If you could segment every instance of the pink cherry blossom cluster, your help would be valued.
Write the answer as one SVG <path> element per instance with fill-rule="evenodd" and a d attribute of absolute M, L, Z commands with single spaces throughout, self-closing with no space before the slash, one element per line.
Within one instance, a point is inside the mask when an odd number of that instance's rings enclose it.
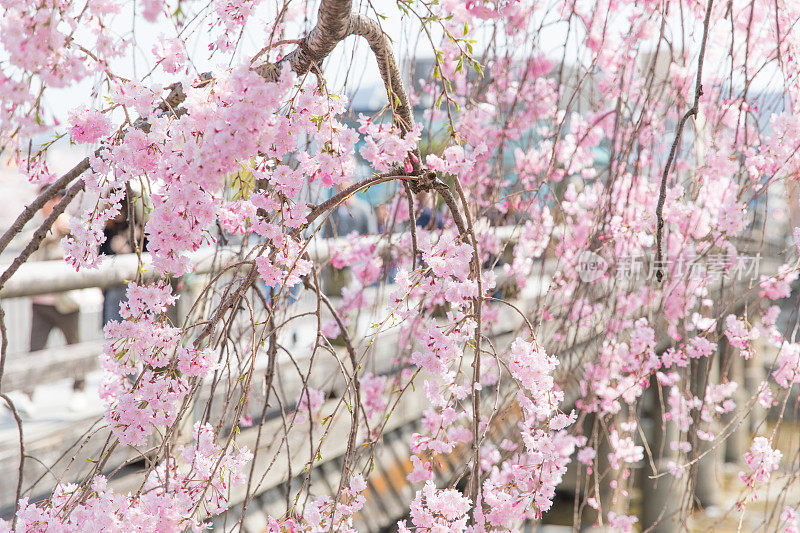
<path fill-rule="evenodd" d="M 467 530 L 468 512 L 471 507 L 471 501 L 455 489 L 438 490 L 432 481 L 427 481 L 422 491 L 417 491 L 415 499 L 411 502 L 410 515 L 411 526 L 405 521 L 398 522 L 398 528 L 401 533 L 416 532 L 463 532 Z"/>
<path fill-rule="evenodd" d="M 325 399 L 325 395 L 324 391 L 308 387 L 300 393 L 296 403 L 296 410 L 293 417 L 294 422 L 298 424 L 303 424 L 308 420 L 312 420 L 316 421 L 317 417 Z"/>
<path fill-rule="evenodd" d="M 524 449 L 512 455 L 511 458 L 493 467 L 483 486 L 483 503 L 485 507 L 477 514 L 479 523 L 486 529 L 495 528 L 501 530 L 513 527 L 515 523 L 525 519 L 537 519 L 552 508 L 556 488 L 561 483 L 579 440 L 564 429 L 574 421 L 574 417 L 567 417 L 558 424 L 551 422 L 549 429 L 536 427 L 525 423 L 523 430 Z"/>
<path fill-rule="evenodd" d="M 742 357 L 748 359 L 752 357 L 752 351 L 751 342 L 759 337 L 759 330 L 749 328 L 745 322 L 733 315 L 728 315 L 725 321 L 726 329 L 725 334 L 732 346 L 740 349 Z"/>
<path fill-rule="evenodd" d="M 396 126 L 374 121 L 370 118 L 360 114 L 358 119 L 360 124 L 358 131 L 364 135 L 365 145 L 361 148 L 360 153 L 372 166 L 377 171 L 387 171 L 397 166 L 408 171 L 412 170 L 410 159 L 417 159 L 412 152 L 416 147 L 419 141 L 422 128 L 422 124 L 415 124 L 412 130 L 405 133 L 398 132 Z"/>
<path fill-rule="evenodd" d="M 71 112 L 69 133 L 72 140 L 78 143 L 93 143 L 102 138 L 108 135 L 111 129 L 111 123 L 110 119 L 99 111 L 82 107 Z"/>
<path fill-rule="evenodd" d="M 301 532 L 306 533 L 323 533 L 327 531 L 335 531 L 345 533 L 355 533 L 352 523 L 354 514 L 362 508 L 366 500 L 365 496 L 361 493 L 368 487 L 362 474 L 356 473 L 351 476 L 349 485 L 344 488 L 339 499 L 334 499 L 328 496 L 323 496 L 315 500 L 306 506 L 302 519 L 287 518 L 282 520 L 278 520 L 271 516 L 267 519 L 266 529 L 268 533 Z"/>
<path fill-rule="evenodd" d="M 654 332 L 645 318 L 636 320 L 633 330 L 630 334 L 630 343 L 604 342 L 597 361 L 586 365 L 580 386 L 585 398 L 581 398 L 576 404 L 586 412 L 601 412 L 613 414 L 619 412 L 623 402 L 630 404 L 642 395 L 649 384 L 650 377 L 661 368 L 661 362 L 655 352 L 655 343 Z"/>
<path fill-rule="evenodd" d="M 382 414 L 388 405 L 385 396 L 387 376 L 377 376 L 370 373 L 365 373 L 360 379 L 362 401 L 368 418 L 372 418 L 375 415 Z"/>
<path fill-rule="evenodd" d="M 84 60 L 85 56 L 73 47 L 68 46 L 69 37 L 78 23 L 74 6 L 55 4 L 43 6 L 31 1 L 3 2 L 4 14 L 0 28 L 3 34 L 3 48 L 8 55 L 8 62 L 15 67 L 38 76 L 50 86 L 63 87 L 81 80 L 88 74 Z"/>
<path fill-rule="evenodd" d="M 84 486 L 73 484 L 58 485 L 49 501 L 44 505 L 29 504 L 27 497 L 21 501 L 13 531 L 8 522 L 0 521 L 0 531 L 28 533 L 57 530 L 67 532 L 104 531 L 121 532 L 134 530 L 149 532 L 180 532 L 191 528 L 197 532 L 207 527 L 203 519 L 227 511 L 230 489 L 245 484 L 244 468 L 253 456 L 246 448 L 233 452 L 227 452 L 215 443 L 214 432 L 211 426 L 197 423 L 194 428 L 194 444 L 179 447 L 178 459 L 171 457 L 161 464 L 150 474 L 141 490 L 135 494 L 124 495 L 113 490 L 104 476 L 95 476 L 90 485 Z"/>
<path fill-rule="evenodd" d="M 758 436 L 754 438 L 749 451 L 745 453 L 744 457 L 747 464 L 750 469 L 749 473 L 740 472 L 739 477 L 746 485 L 752 489 L 768 481 L 771 477 L 772 473 L 779 468 L 781 459 L 783 454 L 778 449 L 773 449 L 770 440 L 762 436 Z"/>
<path fill-rule="evenodd" d="M 800 532 L 800 513 L 794 508 L 787 505 L 781 515 L 781 520 L 783 523 L 783 533 L 796 533 Z"/>
<path fill-rule="evenodd" d="M 609 436 L 609 443 L 612 449 L 609 455 L 609 461 L 613 469 L 618 469 L 625 464 L 632 464 L 642 460 L 644 457 L 644 448 L 635 444 L 634 439 L 630 436 L 622 436 L 616 429 L 612 429 Z"/>
<path fill-rule="evenodd" d="M 121 203 L 124 193 L 122 189 L 109 190 L 104 196 L 93 194 L 97 199 L 92 208 L 84 210 L 80 217 L 72 218 L 69 223 L 70 234 L 62 239 L 61 243 L 65 253 L 65 260 L 77 269 L 84 268 L 93 268 L 101 264 L 102 258 L 99 251 L 99 247 L 105 240 L 103 229 L 109 221 L 120 215 Z"/>
<path fill-rule="evenodd" d="M 381 275 L 383 270 L 383 258 L 376 253 L 377 247 L 375 243 L 363 240 L 356 232 L 347 235 L 347 243 L 333 250 L 330 262 L 331 267 L 343 271 L 348 268 L 350 274 L 348 283 L 342 289 L 342 299 L 338 308 L 339 316 L 345 326 L 350 324 L 351 316 L 373 304 L 374 298 L 364 290 L 375 283 Z M 332 318 L 324 326 L 326 336 L 335 337 L 340 334 L 338 325 Z"/>
<path fill-rule="evenodd" d="M 161 67 L 165 72 L 174 74 L 179 72 L 183 67 L 187 60 L 187 56 L 184 43 L 178 38 L 167 38 L 162 35 L 158 42 L 154 45 L 153 54 L 159 58 L 159 62 Z"/>
<path fill-rule="evenodd" d="M 776 364 L 777 368 L 771 373 L 777 384 L 785 388 L 789 388 L 796 383 L 800 383 L 800 344 L 784 342 L 781 346 L 777 355 Z"/>
<path fill-rule="evenodd" d="M 786 265 L 782 265 L 779 269 L 777 275 L 769 277 L 762 275 L 760 281 L 762 289 L 759 294 L 763 298 L 771 300 L 776 300 L 788 297 L 791 292 L 791 283 L 798 279 L 798 272 L 797 268 Z"/>
<path fill-rule="evenodd" d="M 104 377 L 100 396 L 106 401 L 106 419 L 116 437 L 124 444 L 144 445 L 155 427 L 168 427 L 176 421 L 181 404 L 191 388 L 191 379 L 204 376 L 214 369 L 216 362 L 214 351 L 181 345 L 181 330 L 168 324 L 164 312 L 176 299 L 169 285 L 163 284 L 141 286 L 131 282 L 127 289 L 127 301 L 121 304 L 122 322 L 110 321 L 105 328 L 107 341 L 102 358 Z"/>

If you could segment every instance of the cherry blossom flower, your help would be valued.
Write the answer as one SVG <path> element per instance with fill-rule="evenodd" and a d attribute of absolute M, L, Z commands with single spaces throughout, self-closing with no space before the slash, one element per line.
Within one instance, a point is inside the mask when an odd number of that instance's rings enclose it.
<path fill-rule="evenodd" d="M 783 454 L 779 450 L 773 449 L 769 440 L 765 437 L 761 436 L 757 436 L 753 440 L 750 450 L 744 454 L 744 458 L 748 466 L 752 471 L 748 473 L 740 472 L 739 477 L 748 487 L 753 488 L 768 481 L 773 471 L 777 470 Z"/>

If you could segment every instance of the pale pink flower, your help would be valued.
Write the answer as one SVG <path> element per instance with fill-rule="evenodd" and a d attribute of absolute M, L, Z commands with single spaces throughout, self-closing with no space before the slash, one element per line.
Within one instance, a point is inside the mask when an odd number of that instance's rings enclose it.
<path fill-rule="evenodd" d="M 103 137 L 107 136 L 111 130 L 111 123 L 108 117 L 99 111 L 94 109 L 90 109 L 85 106 L 74 110 L 70 114 L 70 125 L 69 132 L 72 140 L 78 143 L 93 143 Z"/>

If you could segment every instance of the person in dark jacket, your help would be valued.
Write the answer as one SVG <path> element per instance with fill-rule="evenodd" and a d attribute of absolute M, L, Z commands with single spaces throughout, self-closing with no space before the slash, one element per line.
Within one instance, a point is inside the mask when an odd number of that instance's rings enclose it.
<path fill-rule="evenodd" d="M 120 211 L 116 217 L 108 221 L 103 231 L 105 238 L 99 249 L 100 253 L 109 256 L 120 254 L 134 253 L 139 246 L 145 252 L 147 247 L 147 240 L 143 236 L 143 228 L 136 220 L 129 206 L 127 194 L 122 199 Z M 110 320 L 121 321 L 120 304 L 126 300 L 126 286 L 115 286 L 104 289 L 103 293 L 104 297 L 102 315 L 102 322 L 103 328 Z M 134 226 L 132 232 L 129 218 L 134 217 Z"/>

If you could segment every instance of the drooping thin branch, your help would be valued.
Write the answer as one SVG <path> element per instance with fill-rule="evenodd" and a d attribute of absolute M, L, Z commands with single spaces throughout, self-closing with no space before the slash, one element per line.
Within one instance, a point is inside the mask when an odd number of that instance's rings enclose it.
<path fill-rule="evenodd" d="M 472 470 L 469 480 L 469 495 L 473 502 L 478 502 L 480 491 L 480 449 L 481 445 L 480 426 L 480 390 L 478 386 L 480 382 L 481 359 L 482 323 L 482 310 L 483 294 L 481 261 L 477 239 L 474 229 L 467 199 L 458 177 L 454 175 L 454 185 L 463 206 L 469 238 L 473 248 L 473 268 L 478 294 L 473 300 L 473 308 L 475 316 L 475 352 L 472 364 L 473 372 L 472 380 L 473 436 L 473 453 Z M 462 239 L 468 236 L 462 234 Z"/>
<path fill-rule="evenodd" d="M 418 179 L 414 176 L 408 176 L 389 174 L 391 175 L 379 175 L 368 178 L 353 184 L 341 190 L 323 202 L 313 207 L 306 217 L 305 227 L 309 226 L 320 216 L 341 203 L 354 194 L 373 185 L 395 180 L 402 180 L 406 181 Z"/>
<path fill-rule="evenodd" d="M 5 369 L 6 357 L 8 349 L 8 331 L 5 322 L 5 312 L 0 301 L 0 384 L 1 384 Z"/>
<path fill-rule="evenodd" d="M 5 393 L 0 393 L 0 397 L 5 401 L 15 420 L 17 426 L 18 434 L 19 455 L 20 454 L 18 469 L 18 476 L 15 497 L 15 502 L 18 502 L 21 496 L 25 461 L 26 455 L 25 451 L 22 421 L 18 411 L 9 397 Z M 17 518 L 17 514 L 15 511 L 12 521 L 11 530 L 15 529 Z"/>
<path fill-rule="evenodd" d="M 404 190 L 408 204 L 409 216 L 409 225 L 412 243 L 412 270 L 416 270 L 416 264 L 418 252 L 418 246 L 416 228 L 417 219 L 414 208 L 414 202 L 411 190 L 409 184 L 404 182 L 403 185 Z"/>
<path fill-rule="evenodd" d="M 670 168 L 673 164 L 680 141 L 684 125 L 689 118 L 697 115 L 699 108 L 699 101 L 703 93 L 702 84 L 702 74 L 704 57 L 709 29 L 710 18 L 714 0 L 708 0 L 703 27 L 703 32 L 698 61 L 694 101 L 692 106 L 681 118 L 678 124 L 676 133 L 662 174 L 658 202 L 656 212 L 657 221 L 656 252 L 656 278 L 660 283 L 664 277 L 662 268 L 663 258 L 662 246 L 664 222 L 663 217 L 663 210 L 666 197 L 666 184 Z"/>
<path fill-rule="evenodd" d="M 340 329 L 342 338 L 349 356 L 353 371 L 352 383 L 354 394 L 354 405 L 352 408 L 352 424 L 348 439 L 348 443 L 343 461 L 342 474 L 337 494 L 340 494 L 343 488 L 349 484 L 350 474 L 350 466 L 352 462 L 356 447 L 356 442 L 359 426 L 359 413 L 362 408 L 360 392 L 360 383 L 358 377 L 358 359 L 349 334 L 339 314 L 334 308 L 327 296 L 322 291 L 317 290 L 318 296 L 328 309 Z"/>
<path fill-rule="evenodd" d="M 260 452 L 260 448 L 265 417 L 270 404 L 270 395 L 272 391 L 277 355 L 277 329 L 275 325 L 274 313 L 270 313 L 268 320 L 270 331 L 268 343 L 268 363 L 265 371 L 264 382 L 265 397 L 259 419 L 256 441 L 253 451 L 254 455 L 247 480 L 245 493 L 245 497 L 239 519 L 236 525 L 241 526 L 246 515 L 247 508 L 255 495 L 251 493 L 251 488 L 256 466 L 256 455 Z M 273 302 L 275 298 L 274 293 L 270 292 Z"/>
<path fill-rule="evenodd" d="M 245 293 L 255 281 L 258 277 L 258 273 L 254 263 L 248 264 L 248 271 L 246 276 L 237 289 L 219 304 L 213 316 L 208 322 L 206 326 L 193 341 L 193 345 L 197 347 L 201 346 L 205 339 L 213 333 L 216 326 L 228 310 L 234 308 L 239 304 Z"/>

